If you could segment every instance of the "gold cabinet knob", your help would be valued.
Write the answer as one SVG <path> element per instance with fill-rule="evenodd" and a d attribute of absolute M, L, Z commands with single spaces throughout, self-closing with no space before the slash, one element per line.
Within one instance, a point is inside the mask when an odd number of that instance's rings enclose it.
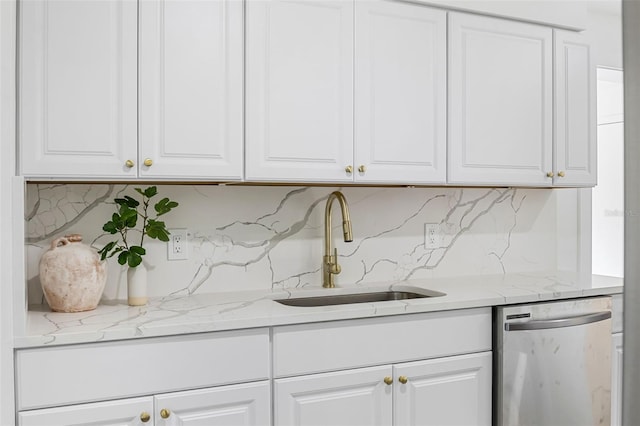
<path fill-rule="evenodd" d="M 360 173 L 364 173 L 366 172 L 366 168 L 365 165 L 360 165 L 358 169 L 358 170 Z"/>
<path fill-rule="evenodd" d="M 393 383 L 393 378 L 388 376 L 383 379 L 383 380 L 386 385 L 392 385 Z"/>
<path fill-rule="evenodd" d="M 559 171 L 558 174 L 559 177 L 563 177 L 565 176 L 565 172 L 563 171 Z"/>
<path fill-rule="evenodd" d="M 408 378 L 405 376 L 400 376 L 398 379 L 400 383 L 405 384 L 408 382 Z"/>
<path fill-rule="evenodd" d="M 125 165 L 128 168 L 133 168 L 135 164 L 134 161 L 133 161 L 129 159 L 130 160 L 126 160 Z"/>
<path fill-rule="evenodd" d="M 160 416 L 164 419 L 170 418 L 169 417 L 171 413 L 168 409 L 164 409 L 164 408 L 160 410 Z"/>
<path fill-rule="evenodd" d="M 145 159 L 143 164 L 148 167 L 152 166 L 153 165 L 153 161 L 149 158 L 147 158 Z"/>
<path fill-rule="evenodd" d="M 353 171 L 353 167 L 350 165 L 349 165 L 345 167 L 345 172 L 349 174 L 351 174 Z"/>
<path fill-rule="evenodd" d="M 144 423 L 148 422 L 149 421 L 151 417 L 149 413 L 145 412 L 142 412 L 140 415 L 140 420 Z"/>
<path fill-rule="evenodd" d="M 552 178 L 554 175 L 554 173 L 552 172 L 547 172 L 546 176 L 549 178 Z"/>

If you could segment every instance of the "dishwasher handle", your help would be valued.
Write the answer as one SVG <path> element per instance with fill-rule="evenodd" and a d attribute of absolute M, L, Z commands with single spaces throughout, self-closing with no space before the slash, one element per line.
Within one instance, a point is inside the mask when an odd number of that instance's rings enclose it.
<path fill-rule="evenodd" d="M 533 330 L 557 328 L 576 326 L 602 321 L 611 318 L 611 311 L 605 311 L 573 317 L 548 320 L 536 320 L 527 322 L 507 323 L 505 325 L 505 331 L 518 331 Z"/>

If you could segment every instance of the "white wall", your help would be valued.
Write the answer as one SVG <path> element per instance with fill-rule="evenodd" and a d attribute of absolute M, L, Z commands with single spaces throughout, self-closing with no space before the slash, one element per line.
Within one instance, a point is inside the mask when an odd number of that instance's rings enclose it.
<path fill-rule="evenodd" d="M 12 290 L 14 283 L 12 272 L 12 247 L 10 243 L 13 239 L 11 223 L 12 206 L 11 201 L 11 179 L 14 173 L 15 109 L 15 2 L 11 0 L 1 0 L 0 5 L 0 201 L 0 277 L 0 424 L 5 425 L 14 424 L 13 372 L 13 295 Z"/>

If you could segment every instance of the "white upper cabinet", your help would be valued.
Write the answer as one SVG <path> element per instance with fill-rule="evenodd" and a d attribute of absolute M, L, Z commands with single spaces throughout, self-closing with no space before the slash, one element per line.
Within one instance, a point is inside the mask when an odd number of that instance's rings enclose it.
<path fill-rule="evenodd" d="M 552 105 L 553 81 L 552 29 L 545 27 L 468 14 L 451 13 L 449 23 L 449 106 L 448 183 L 464 185 L 526 185 L 551 186 L 552 160 Z"/>
<path fill-rule="evenodd" d="M 311 1 L 249 0 L 246 4 L 246 172 L 246 179 L 252 181 L 267 181 L 348 182 L 353 180 L 352 174 L 345 171 L 346 167 L 353 164 L 353 25 L 354 3 L 350 1 Z"/>
<path fill-rule="evenodd" d="M 136 172 L 125 166 L 127 159 L 135 160 L 137 155 L 137 65 L 137 2 L 129 0 L 97 1 L 60 0 L 56 1 L 29 0 L 20 2 L 19 27 L 19 116 L 20 170 L 23 175 L 40 177 L 71 176 L 90 178 L 97 176 L 109 177 L 136 176 Z"/>
<path fill-rule="evenodd" d="M 554 132 L 554 186 L 594 186 L 596 182 L 596 138 L 597 130 L 595 64 L 587 37 L 583 34 L 559 30 L 554 31 L 555 72 L 555 112 L 556 116 Z"/>
<path fill-rule="evenodd" d="M 132 0 L 92 1 L 54 1 L 26 0 L 21 2 L 20 25 L 20 145 L 21 173 L 28 177 L 112 178 L 149 178 L 238 180 L 242 178 L 242 116 L 243 18 L 242 3 L 238 1 L 138 1 Z"/>
<path fill-rule="evenodd" d="M 243 76 L 243 7 L 241 1 L 208 1 L 149 0 L 140 2 L 139 35 L 139 151 L 141 166 L 139 174 L 143 178 L 165 177 L 240 180 L 242 176 L 243 150 L 243 112 L 242 108 Z M 152 161 L 152 167 L 143 165 L 146 158 Z"/>
<path fill-rule="evenodd" d="M 358 1 L 356 5 L 355 64 L 355 182 L 406 183 L 446 183 L 446 12 L 413 4 L 384 1 Z"/>

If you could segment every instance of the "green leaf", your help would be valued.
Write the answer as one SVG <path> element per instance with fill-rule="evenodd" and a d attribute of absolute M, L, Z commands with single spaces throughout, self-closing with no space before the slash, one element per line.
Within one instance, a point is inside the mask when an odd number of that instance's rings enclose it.
<path fill-rule="evenodd" d="M 127 263 L 129 256 L 129 251 L 125 250 L 123 250 L 119 255 L 117 260 L 120 265 L 123 265 Z"/>
<path fill-rule="evenodd" d="M 172 201 L 168 198 L 164 198 L 155 204 L 154 208 L 156 211 L 158 216 L 165 214 L 171 211 L 171 210 L 179 205 L 176 201 Z"/>
<path fill-rule="evenodd" d="M 139 206 L 139 201 L 138 201 L 133 198 L 129 196 L 125 196 L 124 198 L 117 198 L 113 200 L 117 203 L 117 204 L 121 206 L 125 205 L 131 208 L 135 208 Z"/>
<path fill-rule="evenodd" d="M 109 234 L 114 234 L 118 232 L 118 230 L 114 222 L 112 221 L 108 221 L 110 222 L 105 223 L 102 229 L 106 232 L 111 233 Z"/>
<path fill-rule="evenodd" d="M 169 241 L 169 233 L 164 222 L 150 219 L 147 224 L 146 229 L 145 227 L 145 232 L 150 238 L 155 239 L 166 242 Z"/>
<path fill-rule="evenodd" d="M 123 227 L 132 228 L 136 226 L 138 215 L 137 211 L 133 209 L 126 205 L 122 205 L 120 209 L 120 213 L 121 219 L 123 223 Z"/>
<path fill-rule="evenodd" d="M 130 251 L 129 254 L 128 259 L 128 263 L 129 267 L 136 267 L 142 262 L 142 258 L 139 254 L 132 251 Z"/>
<path fill-rule="evenodd" d="M 156 186 L 152 186 L 143 190 L 139 188 L 135 188 L 136 191 L 140 194 L 148 198 L 151 198 L 157 194 L 157 188 Z"/>
<path fill-rule="evenodd" d="M 137 254 L 141 256 L 145 254 L 146 254 L 146 250 L 143 247 L 139 246 L 130 246 L 130 251 Z"/>
<path fill-rule="evenodd" d="M 107 257 L 110 251 L 116 246 L 117 242 L 118 241 L 113 241 L 107 244 L 100 250 L 98 252 L 101 256 L 101 260 L 105 260 Z"/>

